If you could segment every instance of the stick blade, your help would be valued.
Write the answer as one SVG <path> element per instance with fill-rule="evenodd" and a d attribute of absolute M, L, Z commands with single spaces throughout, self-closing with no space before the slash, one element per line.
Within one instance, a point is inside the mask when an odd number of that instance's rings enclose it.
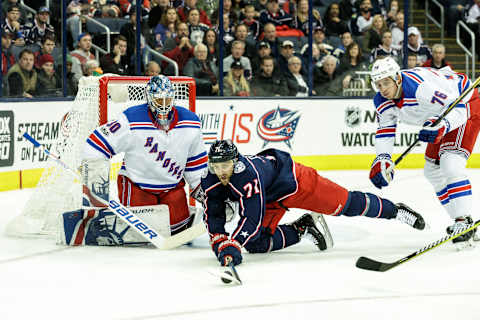
<path fill-rule="evenodd" d="M 382 272 L 386 271 L 392 268 L 395 264 L 393 263 L 394 264 L 383 263 L 363 256 L 359 258 L 358 259 L 356 263 L 356 267 L 361 269 L 373 271 Z"/>

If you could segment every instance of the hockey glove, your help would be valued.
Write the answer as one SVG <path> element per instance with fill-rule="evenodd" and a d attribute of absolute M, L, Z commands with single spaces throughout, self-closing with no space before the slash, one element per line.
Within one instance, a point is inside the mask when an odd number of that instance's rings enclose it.
<path fill-rule="evenodd" d="M 386 186 L 393 180 L 394 174 L 393 169 L 388 170 L 388 168 L 393 167 L 393 163 L 389 154 L 385 153 L 377 155 L 373 162 L 371 168 L 370 175 L 370 179 L 375 186 L 380 189 Z"/>
<path fill-rule="evenodd" d="M 231 260 L 234 265 L 239 265 L 242 261 L 241 247 L 237 240 L 229 239 L 227 235 L 223 234 L 215 234 L 211 240 L 211 244 L 212 248 L 216 255 L 221 265 L 224 266 L 228 265 L 230 260 Z"/>
<path fill-rule="evenodd" d="M 432 127 L 433 123 L 439 118 L 433 118 L 428 120 L 424 123 L 422 128 L 419 133 L 419 140 L 424 142 L 436 144 L 440 142 L 444 136 L 444 135 L 448 133 L 450 129 L 450 124 L 447 119 L 443 119 L 437 124 Z"/>

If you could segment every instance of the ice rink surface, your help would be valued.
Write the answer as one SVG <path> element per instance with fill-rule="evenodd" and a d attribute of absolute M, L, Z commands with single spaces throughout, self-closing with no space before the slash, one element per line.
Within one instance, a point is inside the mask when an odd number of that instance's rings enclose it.
<path fill-rule="evenodd" d="M 370 185 L 367 171 L 334 171 L 320 172 L 325 176 L 350 189 L 372 192 L 397 202 L 403 202 L 422 213 L 431 228 L 425 231 L 417 231 L 399 222 L 364 218 L 326 217 L 335 241 L 334 249 L 323 252 L 316 251 L 312 243 L 305 241 L 282 251 L 261 255 L 244 254 L 244 263 L 237 268 L 244 283 L 241 287 L 225 285 L 207 272 L 218 265 L 205 236 L 196 240 L 191 247 L 185 246 L 172 251 L 162 251 L 151 248 L 96 247 L 65 247 L 56 245 L 53 240 L 8 238 L 2 233 L 6 222 L 19 213 L 32 190 L 0 192 L 0 319 L 189 319 L 247 319 L 256 320 L 307 319 L 403 319 L 480 319 L 480 241 L 474 249 L 458 251 L 449 243 L 385 273 L 379 273 L 357 269 L 354 262 L 361 255 L 387 262 L 392 262 L 444 236 L 444 231 L 450 220 L 433 195 L 433 191 L 420 170 L 397 170 L 393 184 L 385 191 L 380 192 Z M 480 219 L 479 207 L 480 170 L 469 170 L 474 194 L 474 219 Z M 295 219 L 301 212 L 287 213 L 286 221 Z"/>

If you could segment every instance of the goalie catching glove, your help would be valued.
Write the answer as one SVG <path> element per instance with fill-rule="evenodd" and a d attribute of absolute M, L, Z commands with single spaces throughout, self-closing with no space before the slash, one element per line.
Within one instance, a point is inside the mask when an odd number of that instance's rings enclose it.
<path fill-rule="evenodd" d="M 219 261 L 222 266 L 227 266 L 230 261 L 235 265 L 239 265 L 242 261 L 241 247 L 239 242 L 233 239 L 229 239 L 227 235 L 223 234 L 215 234 L 211 239 L 211 244 L 212 248 L 216 255 Z"/>
<path fill-rule="evenodd" d="M 450 131 L 450 124 L 447 119 L 443 119 L 435 125 L 433 125 L 438 118 L 433 118 L 428 120 L 424 123 L 422 128 L 419 133 L 419 140 L 424 142 L 436 144 L 440 142 L 445 135 Z"/>
<path fill-rule="evenodd" d="M 384 153 L 378 155 L 373 162 L 371 168 L 369 177 L 372 182 L 376 187 L 380 189 L 387 186 L 393 180 L 394 174 L 393 169 L 387 170 L 394 165 L 391 158 L 389 154 Z"/>

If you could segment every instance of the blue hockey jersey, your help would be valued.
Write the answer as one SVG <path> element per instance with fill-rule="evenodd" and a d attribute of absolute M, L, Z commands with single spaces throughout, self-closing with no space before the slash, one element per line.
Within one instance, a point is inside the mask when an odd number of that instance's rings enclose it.
<path fill-rule="evenodd" d="M 217 233 L 226 234 L 224 226 L 226 221 L 225 210 L 225 200 L 239 201 L 240 221 L 231 236 L 243 246 L 249 241 L 255 240 L 259 236 L 266 209 L 266 203 L 279 201 L 293 194 L 297 191 L 298 186 L 295 174 L 295 166 L 290 154 L 276 149 L 268 149 L 254 156 L 240 156 L 234 167 L 234 171 L 228 185 L 222 185 L 217 176 L 210 172 L 200 181 L 206 197 L 205 219 L 210 236 Z"/>

